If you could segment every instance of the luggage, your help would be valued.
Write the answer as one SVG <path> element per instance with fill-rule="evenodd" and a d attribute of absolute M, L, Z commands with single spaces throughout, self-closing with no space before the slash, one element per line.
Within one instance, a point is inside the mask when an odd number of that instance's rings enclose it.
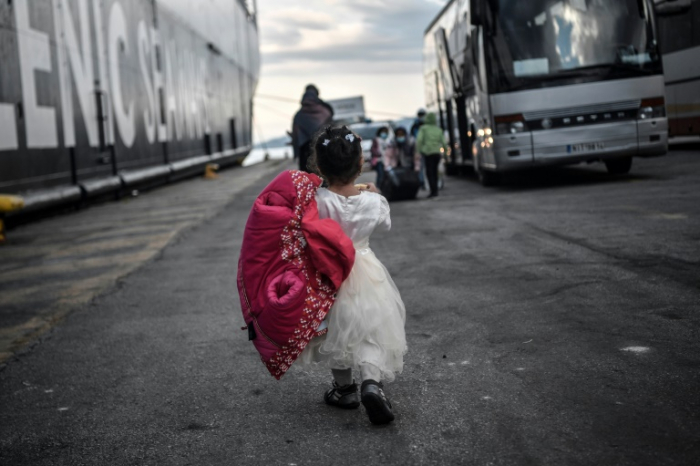
<path fill-rule="evenodd" d="M 385 170 L 384 178 L 382 184 L 379 188 L 384 196 L 390 201 L 412 199 L 416 198 L 419 189 L 421 185 L 418 173 L 414 170 L 401 167 Z"/>

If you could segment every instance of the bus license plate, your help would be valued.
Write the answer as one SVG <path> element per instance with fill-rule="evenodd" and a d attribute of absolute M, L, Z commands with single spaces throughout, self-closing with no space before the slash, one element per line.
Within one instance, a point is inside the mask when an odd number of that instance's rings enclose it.
<path fill-rule="evenodd" d="M 596 142 L 592 143 L 585 143 L 569 145 L 567 147 L 567 153 L 573 153 L 592 152 L 599 151 L 604 149 L 604 143 L 600 142 Z"/>

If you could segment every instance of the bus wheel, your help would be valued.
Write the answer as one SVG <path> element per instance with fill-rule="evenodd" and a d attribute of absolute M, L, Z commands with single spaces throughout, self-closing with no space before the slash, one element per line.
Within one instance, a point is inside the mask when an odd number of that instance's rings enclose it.
<path fill-rule="evenodd" d="M 480 166 L 479 159 L 475 152 L 472 159 L 473 169 L 476 174 L 481 185 L 485 187 L 489 187 L 498 185 L 500 181 L 500 174 L 493 172 L 485 170 Z"/>
<path fill-rule="evenodd" d="M 485 187 L 489 187 L 496 186 L 500 184 L 501 178 L 499 173 L 489 171 L 481 169 L 480 168 L 477 172 L 480 183 Z"/>
<path fill-rule="evenodd" d="M 459 168 L 456 164 L 448 163 L 446 164 L 445 165 L 445 174 L 448 176 L 457 176 L 461 173 L 459 173 Z"/>
<path fill-rule="evenodd" d="M 632 164 L 632 157 L 623 157 L 621 158 L 617 158 L 604 161 L 609 174 L 615 175 L 619 175 L 626 174 L 630 171 Z"/>

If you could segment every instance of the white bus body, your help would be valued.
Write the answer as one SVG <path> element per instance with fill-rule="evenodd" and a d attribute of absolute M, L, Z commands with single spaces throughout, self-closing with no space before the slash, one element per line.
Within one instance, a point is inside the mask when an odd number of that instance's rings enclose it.
<path fill-rule="evenodd" d="M 633 156 L 657 156 L 667 153 L 668 125 L 665 110 L 663 69 L 656 41 L 656 27 L 652 2 L 646 0 L 452 0 L 425 32 L 424 63 L 427 107 L 438 114 L 452 140 L 448 166 L 454 171 L 463 165 L 472 165 L 485 185 L 495 183 L 502 172 L 541 166 L 603 161 L 611 173 L 627 173 Z"/>

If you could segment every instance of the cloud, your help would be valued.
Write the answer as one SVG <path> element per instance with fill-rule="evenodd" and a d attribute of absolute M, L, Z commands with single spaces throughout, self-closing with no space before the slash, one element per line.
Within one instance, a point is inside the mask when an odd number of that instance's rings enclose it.
<path fill-rule="evenodd" d="M 353 75 L 363 74 L 380 75 L 395 75 L 410 74 L 422 76 L 422 64 L 417 62 L 385 60 L 377 62 L 362 60 L 342 61 L 329 63 L 316 60 L 299 60 L 294 66 L 284 63 L 265 63 L 265 76 L 272 77 L 295 76 L 341 76 L 350 80 Z"/>
<path fill-rule="evenodd" d="M 263 135 L 281 135 L 290 127 L 291 117 L 298 108 L 296 103 L 263 99 L 265 95 L 284 96 L 295 99 L 300 97 L 306 84 L 312 82 L 319 86 L 324 100 L 363 94 L 370 118 L 381 119 L 396 114 L 413 115 L 417 108 L 424 106 L 424 87 L 422 69 L 422 46 L 424 30 L 445 4 L 445 0 L 257 0 L 259 28 L 261 43 L 262 72 L 256 99 L 254 132 L 256 140 L 264 139 Z"/>
<path fill-rule="evenodd" d="M 261 43 L 284 43 L 290 45 L 298 45 L 302 38 L 301 33 L 297 30 L 293 30 L 285 27 L 269 26 L 260 30 Z"/>
<path fill-rule="evenodd" d="M 280 63 L 303 60 L 327 62 L 350 61 L 360 60 L 377 61 L 395 60 L 420 61 L 420 54 L 416 55 L 415 50 L 407 47 L 403 44 L 393 41 L 382 41 L 382 38 L 368 37 L 363 37 L 351 43 L 341 43 L 316 47 L 312 49 L 287 49 L 274 52 L 269 52 L 264 55 L 265 63 Z"/>
<path fill-rule="evenodd" d="M 270 16 L 271 20 L 279 24 L 283 24 L 289 29 L 300 29 L 323 30 L 330 29 L 336 20 L 330 15 L 325 13 L 298 8 L 286 8 L 273 12 Z"/>
<path fill-rule="evenodd" d="M 258 18 L 262 52 L 264 54 L 266 50 L 273 50 L 299 47 L 304 35 L 304 31 L 322 31 L 330 29 L 333 23 L 333 18 L 329 15 L 322 12 L 313 11 L 295 7 L 278 9 L 261 10 Z"/>
<path fill-rule="evenodd" d="M 343 62 L 350 64 L 363 62 L 362 70 L 380 70 L 384 71 L 418 69 L 422 58 L 423 31 L 445 3 L 445 0 L 421 0 L 401 3 L 387 0 L 308 0 L 304 2 L 297 0 L 286 2 L 287 8 L 275 10 L 274 0 L 260 0 L 258 6 L 262 44 L 261 45 L 263 64 L 269 72 L 280 71 L 286 63 L 292 70 L 304 62 L 307 69 L 310 63 L 317 62 L 336 67 Z M 353 68 L 342 66 L 352 72 Z"/>

